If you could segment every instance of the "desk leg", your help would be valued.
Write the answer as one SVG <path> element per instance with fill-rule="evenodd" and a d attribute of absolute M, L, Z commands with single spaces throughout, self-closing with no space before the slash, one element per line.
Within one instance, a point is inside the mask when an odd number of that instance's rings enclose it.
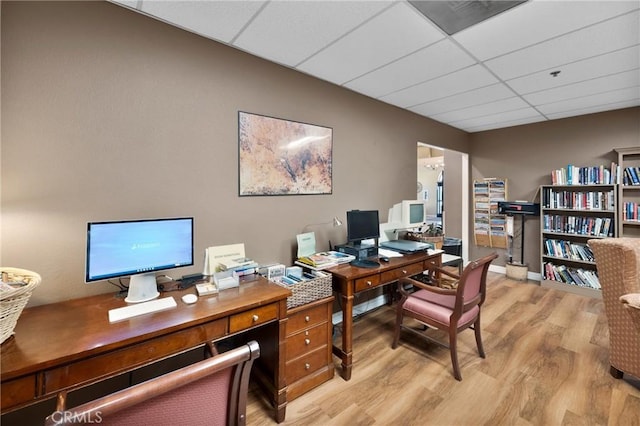
<path fill-rule="evenodd" d="M 342 321 L 342 348 L 337 348 L 334 344 L 333 353 L 341 358 L 342 364 L 342 376 L 344 380 L 350 381 L 352 369 L 352 349 L 353 305 L 354 296 L 349 296 L 341 295 L 342 305 L 342 312 L 343 316 Z"/>

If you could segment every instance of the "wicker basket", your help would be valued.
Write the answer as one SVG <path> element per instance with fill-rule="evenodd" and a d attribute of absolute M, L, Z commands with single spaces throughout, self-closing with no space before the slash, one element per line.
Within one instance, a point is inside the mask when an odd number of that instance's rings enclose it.
<path fill-rule="evenodd" d="M 22 282 L 27 284 L 20 286 L 13 286 L 13 289 L 0 292 L 0 344 L 14 334 L 14 330 L 18 319 L 22 311 L 26 305 L 34 289 L 40 284 L 41 280 L 40 275 L 34 272 L 22 269 L 7 267 L 0 267 L 3 281 L 10 282 Z"/>
<path fill-rule="evenodd" d="M 320 277 L 290 285 L 275 281 L 278 284 L 292 291 L 292 295 L 287 298 L 287 309 L 289 309 L 309 303 L 313 301 L 328 297 L 332 295 L 332 275 L 326 271 L 327 277 Z"/>

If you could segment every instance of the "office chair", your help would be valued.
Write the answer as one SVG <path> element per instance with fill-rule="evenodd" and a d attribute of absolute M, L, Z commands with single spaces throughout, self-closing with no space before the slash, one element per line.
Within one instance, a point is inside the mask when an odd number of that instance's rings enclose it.
<path fill-rule="evenodd" d="M 457 334 L 467 328 L 474 329 L 478 351 L 481 357 L 485 357 L 481 336 L 480 321 L 480 315 L 481 307 L 485 299 L 486 289 L 486 276 L 491 262 L 499 256 L 494 253 L 470 263 L 465 267 L 460 276 L 434 265 L 429 270 L 429 277 L 433 285 L 424 283 L 411 278 L 401 278 L 398 282 L 398 290 L 402 295 L 397 307 L 397 314 L 392 348 L 396 349 L 400 336 L 400 330 L 404 329 L 435 343 L 449 348 L 455 379 L 462 381 L 457 354 Z M 448 345 L 427 335 L 429 326 L 448 332 L 449 338 Z M 435 285 L 442 275 L 458 279 L 457 288 L 441 288 Z M 413 318 L 428 327 L 424 329 L 417 329 L 404 325 L 402 320 L 406 317 Z M 419 289 L 410 294 L 405 288 L 406 283 Z"/>
<path fill-rule="evenodd" d="M 66 409 L 66 391 L 58 395 L 56 411 L 45 419 L 45 425 L 70 425 L 99 423 L 117 425 L 140 425 L 144 424 L 163 425 L 185 424 L 194 425 L 246 425 L 246 408 L 250 371 L 254 360 L 259 357 L 260 351 L 258 342 L 252 341 L 245 345 L 213 356 L 204 360 L 70 409 Z"/>

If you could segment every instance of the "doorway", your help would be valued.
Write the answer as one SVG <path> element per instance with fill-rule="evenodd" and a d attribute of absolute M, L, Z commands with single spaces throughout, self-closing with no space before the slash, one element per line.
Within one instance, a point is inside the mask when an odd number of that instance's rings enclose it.
<path fill-rule="evenodd" d="M 425 201 L 425 222 L 441 225 L 446 237 L 462 239 L 462 259 L 468 259 L 469 241 L 469 185 L 468 154 L 442 148 L 422 142 L 417 142 L 417 172 L 418 190 L 417 199 Z"/>

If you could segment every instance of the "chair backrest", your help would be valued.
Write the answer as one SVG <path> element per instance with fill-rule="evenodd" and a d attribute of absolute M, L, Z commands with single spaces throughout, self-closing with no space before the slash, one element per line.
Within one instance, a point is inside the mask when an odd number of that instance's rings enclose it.
<path fill-rule="evenodd" d="M 70 409 L 65 409 L 64 395 L 59 399 L 56 411 L 45 419 L 45 425 L 71 425 L 95 423 L 119 425 L 133 425 L 150 424 L 161 425 L 178 424 L 201 425 L 246 425 L 246 407 L 250 372 L 254 360 L 259 357 L 260 350 L 257 342 L 252 341 L 247 344 L 180 369 Z"/>
<path fill-rule="evenodd" d="M 464 312 L 476 305 L 480 305 L 484 302 L 486 293 L 486 278 L 489 267 L 492 261 L 498 257 L 496 252 L 471 262 L 465 267 L 458 283 L 456 304 L 455 311 Z"/>
<path fill-rule="evenodd" d="M 640 267 L 640 239 L 632 238 L 589 239 L 588 244 L 594 253 L 599 281 L 601 286 L 605 312 L 609 329 L 610 351 L 610 361 L 611 365 L 621 371 L 640 376 L 640 336 L 619 298 L 625 294 L 634 293 L 640 293 L 640 277 L 638 271 Z"/>

